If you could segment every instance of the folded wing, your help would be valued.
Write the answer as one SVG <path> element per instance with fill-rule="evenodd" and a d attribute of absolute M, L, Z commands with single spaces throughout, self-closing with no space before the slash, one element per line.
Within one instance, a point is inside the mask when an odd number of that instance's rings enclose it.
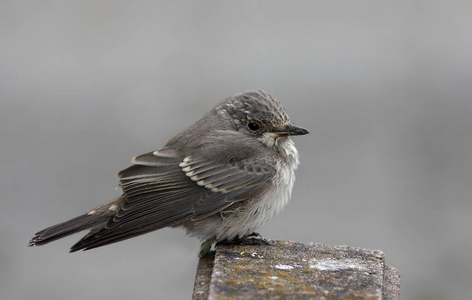
<path fill-rule="evenodd" d="M 225 151 L 211 150 L 211 159 L 202 152 L 197 151 L 191 156 L 180 155 L 171 148 L 164 148 L 157 151 L 144 154 L 133 159 L 134 165 L 122 171 L 118 175 L 125 199 L 124 203 L 103 227 L 94 229 L 72 247 L 70 251 L 85 250 L 116 242 L 168 226 L 173 226 L 188 220 L 197 220 L 221 211 L 235 202 L 249 199 L 268 187 L 275 173 L 274 164 L 268 159 L 250 159 L 242 158 Z"/>

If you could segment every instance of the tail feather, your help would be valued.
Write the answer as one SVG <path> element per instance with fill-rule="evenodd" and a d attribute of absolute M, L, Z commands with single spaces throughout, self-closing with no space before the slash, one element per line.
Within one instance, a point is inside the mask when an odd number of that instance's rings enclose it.
<path fill-rule="evenodd" d="M 85 214 L 62 223 L 57 224 L 40 231 L 36 233 L 34 237 L 28 241 L 28 246 L 38 246 L 43 245 L 55 240 L 59 239 L 68 235 L 106 223 L 110 215 L 106 214 L 97 214 L 91 215 Z"/>

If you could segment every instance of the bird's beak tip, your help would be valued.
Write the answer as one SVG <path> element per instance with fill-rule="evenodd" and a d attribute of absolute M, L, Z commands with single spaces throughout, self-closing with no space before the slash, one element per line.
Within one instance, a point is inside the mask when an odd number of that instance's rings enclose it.
<path fill-rule="evenodd" d="M 309 133 L 309 130 L 306 129 L 298 126 L 292 125 L 290 125 L 285 128 L 281 130 L 275 131 L 278 133 L 286 135 L 304 135 Z"/>
<path fill-rule="evenodd" d="M 303 135 L 311 133 L 306 129 L 305 128 L 292 125 L 290 130 L 290 134 L 293 135 Z"/>

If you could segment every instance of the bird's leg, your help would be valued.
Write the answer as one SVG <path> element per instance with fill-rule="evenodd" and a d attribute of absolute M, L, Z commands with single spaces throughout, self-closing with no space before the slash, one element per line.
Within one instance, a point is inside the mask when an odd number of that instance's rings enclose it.
<path fill-rule="evenodd" d="M 205 256 L 206 254 L 210 252 L 212 245 L 213 244 L 215 240 L 214 238 L 209 238 L 211 239 L 208 239 L 201 244 L 200 252 L 199 253 L 199 257 L 201 258 Z"/>

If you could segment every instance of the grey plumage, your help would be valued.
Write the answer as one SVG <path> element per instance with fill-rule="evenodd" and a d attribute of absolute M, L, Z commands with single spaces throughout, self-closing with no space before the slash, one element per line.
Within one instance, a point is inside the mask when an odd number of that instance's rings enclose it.
<path fill-rule="evenodd" d="M 294 171 L 298 165 L 298 154 L 289 135 L 308 134 L 307 130 L 293 125 L 279 101 L 263 91 L 252 91 L 227 98 L 194 124 L 175 136 L 161 149 L 135 157 L 132 161 L 134 165 L 118 173 L 123 195 L 76 218 L 47 228 L 37 233 L 28 244 L 32 246 L 41 245 L 87 228 L 92 230 L 71 248 L 71 252 L 90 249 L 116 242 L 165 227 L 185 227 L 189 234 L 211 242 L 245 237 L 263 224 L 283 207 L 289 199 L 294 180 Z"/>

